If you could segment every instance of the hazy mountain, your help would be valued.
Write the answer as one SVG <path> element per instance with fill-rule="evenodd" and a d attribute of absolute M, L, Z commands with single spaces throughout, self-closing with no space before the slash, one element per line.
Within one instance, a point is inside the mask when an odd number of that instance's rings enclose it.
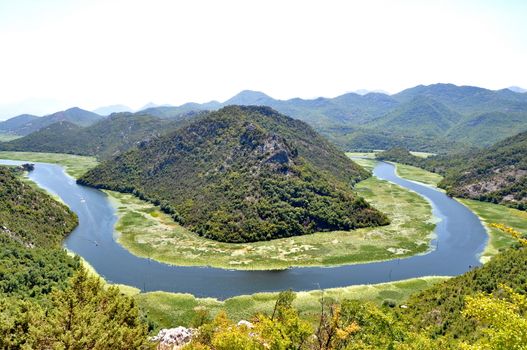
<path fill-rule="evenodd" d="M 93 112 L 99 115 L 103 116 L 107 116 L 113 113 L 130 112 L 134 111 L 129 107 L 124 105 L 118 104 L 114 105 L 113 105 L 101 107 L 94 110 Z"/>
<path fill-rule="evenodd" d="M 27 114 L 23 114 L 9 119 L 0 123 L 0 133 L 17 134 L 17 131 L 25 125 L 30 124 L 35 121 L 39 119 L 39 117 L 32 115 Z"/>
<path fill-rule="evenodd" d="M 223 105 L 264 105 L 268 106 L 273 104 L 276 100 L 265 94 L 261 92 L 257 91 L 248 90 L 244 90 L 239 93 L 231 98 L 224 102 Z"/>
<path fill-rule="evenodd" d="M 360 89 L 353 91 L 353 92 L 360 95 L 364 95 L 372 93 L 376 93 L 388 95 L 390 94 L 387 91 L 378 89 L 375 90 Z"/>
<path fill-rule="evenodd" d="M 519 93 L 523 93 L 527 92 L 527 90 L 520 87 L 515 86 L 511 86 L 511 87 L 506 88 L 514 92 Z"/>
<path fill-rule="evenodd" d="M 382 93 L 369 93 L 362 95 L 355 93 L 349 93 L 333 98 L 300 99 L 279 100 L 257 91 L 245 90 L 222 103 L 215 101 L 204 103 L 187 103 L 180 106 L 159 106 L 151 104 L 136 114 L 146 114 L 167 119 L 190 119 L 205 111 L 213 111 L 230 104 L 251 105 L 266 105 L 286 115 L 305 121 L 344 150 L 361 149 L 378 149 L 402 146 L 415 150 L 439 152 L 475 146 L 479 147 L 487 146 L 527 129 L 527 94 L 505 89 L 495 91 L 471 86 L 458 86 L 451 84 L 434 84 L 429 86 L 419 85 L 390 96 Z M 25 130 L 12 131 L 22 136 L 43 126 L 37 123 L 36 128 L 31 121 Z M 70 121 L 82 125 L 78 120 L 62 119 Z"/>
<path fill-rule="evenodd" d="M 0 123 L 0 130 L 4 130 L 4 126 L 10 130 L 9 133 L 25 136 L 57 122 L 62 121 L 67 121 L 80 126 L 85 126 L 90 125 L 104 118 L 97 114 L 75 107 L 67 110 L 54 113 L 43 117 L 25 116 L 20 116 L 12 118 Z"/>
<path fill-rule="evenodd" d="M 351 191 L 350 185 L 369 175 L 304 123 L 282 115 L 267 107 L 250 107 L 230 106 L 197 118 L 190 124 L 108 161 L 91 170 L 78 181 L 82 184 L 130 192 L 159 204 L 179 221 L 197 233 L 213 239 L 231 242 L 242 242 L 271 239 L 322 231 L 386 224 L 388 219 Z"/>

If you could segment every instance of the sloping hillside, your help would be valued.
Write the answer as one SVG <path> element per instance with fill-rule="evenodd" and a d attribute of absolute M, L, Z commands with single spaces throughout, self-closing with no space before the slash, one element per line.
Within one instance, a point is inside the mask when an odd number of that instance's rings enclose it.
<path fill-rule="evenodd" d="M 24 115 L 12 118 L 4 122 L 0 123 L 0 132 L 6 127 L 8 133 L 22 136 L 30 134 L 43 128 L 60 121 L 66 121 L 81 126 L 86 126 L 91 125 L 104 118 L 97 114 L 75 107 L 67 110 L 58 112 L 41 117 L 37 117 L 28 115 Z"/>
<path fill-rule="evenodd" d="M 496 144 L 488 149 L 484 150 L 465 158 L 460 166 L 450 168 L 440 186 L 446 189 L 450 195 L 506 204 L 525 209 L 527 202 L 527 132 L 524 132 Z"/>
<path fill-rule="evenodd" d="M 164 210 L 172 213 L 175 218 L 201 235 L 222 241 L 239 242 L 271 239 L 315 232 L 386 224 L 388 219 L 351 191 L 351 185 L 370 175 L 328 143 L 303 122 L 289 118 L 266 107 L 247 107 L 231 106 L 197 119 L 187 126 L 103 163 L 90 171 L 78 181 L 82 184 L 130 192 L 161 205 Z"/>
<path fill-rule="evenodd" d="M 64 153 L 84 155 L 94 155 L 100 158 L 108 158 L 116 155 L 142 142 L 146 142 L 165 133 L 175 129 L 179 124 L 175 121 L 166 121 L 155 117 L 142 115 L 131 115 L 126 114 L 115 114 L 88 127 L 83 128 L 67 121 L 60 121 L 29 135 L 0 145 L 1 150 Z"/>

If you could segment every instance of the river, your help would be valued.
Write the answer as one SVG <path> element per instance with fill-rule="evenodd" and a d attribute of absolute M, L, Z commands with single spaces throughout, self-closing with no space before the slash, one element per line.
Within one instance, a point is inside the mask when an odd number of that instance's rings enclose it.
<path fill-rule="evenodd" d="M 379 162 L 374 169 L 374 176 L 417 192 L 431 203 L 434 216 L 440 220 L 435 229 L 436 238 L 432 241 L 430 251 L 425 254 L 386 261 L 331 267 L 299 267 L 273 271 L 254 271 L 232 270 L 207 267 L 194 267 L 169 265 L 133 255 L 116 242 L 114 227 L 117 219 L 116 212 L 105 193 L 95 189 L 79 185 L 58 165 L 43 163 L 35 163 L 35 169 L 27 176 L 41 187 L 61 198 L 79 216 L 79 226 L 64 240 L 64 247 L 81 256 L 94 267 L 97 272 L 109 282 L 133 286 L 145 291 L 160 291 L 187 293 L 200 297 L 212 297 L 223 299 L 237 295 L 291 289 L 296 291 L 379 283 L 426 276 L 448 276 L 459 275 L 480 264 L 479 257 L 488 239 L 485 229 L 476 215 L 463 205 L 431 187 L 397 177 L 394 165 Z M 17 165 L 30 162 L 0 160 L 0 164 Z"/>

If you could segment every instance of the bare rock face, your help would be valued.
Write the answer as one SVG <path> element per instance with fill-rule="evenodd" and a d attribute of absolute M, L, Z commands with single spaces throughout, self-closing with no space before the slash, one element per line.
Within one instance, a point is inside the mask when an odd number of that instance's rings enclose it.
<path fill-rule="evenodd" d="M 157 349 L 160 350 L 176 350 L 180 349 L 191 341 L 192 337 L 195 333 L 195 329 L 187 328 L 179 326 L 175 328 L 165 329 L 160 330 L 157 336 L 150 338 L 150 341 L 154 342 L 158 342 Z"/>

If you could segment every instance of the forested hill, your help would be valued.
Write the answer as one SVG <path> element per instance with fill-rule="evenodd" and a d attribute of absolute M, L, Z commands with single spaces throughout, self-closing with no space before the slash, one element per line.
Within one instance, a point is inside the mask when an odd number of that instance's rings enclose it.
<path fill-rule="evenodd" d="M 146 341 L 146 325 L 140 320 L 138 310 L 133 301 L 123 295 L 114 287 L 104 286 L 97 278 L 90 276 L 80 265 L 79 259 L 70 256 L 61 246 L 62 239 L 73 230 L 77 223 L 75 215 L 64 205 L 19 179 L 21 169 L 0 167 L 0 349 L 7 349 L 140 349 Z"/>
<path fill-rule="evenodd" d="M 64 111 L 60 111 L 52 114 L 41 117 L 38 117 L 30 115 L 22 115 L 0 122 L 0 133 L 5 133 L 24 136 L 32 133 L 57 122 L 66 121 L 81 126 L 86 126 L 91 125 L 104 118 L 96 113 L 90 112 L 77 107 L 73 107 Z"/>
<path fill-rule="evenodd" d="M 60 121 L 24 137 L 5 143 L 0 143 L 0 150 L 66 153 L 94 156 L 102 159 L 111 157 L 125 151 L 141 142 L 145 142 L 160 135 L 176 128 L 183 121 L 173 120 L 163 120 L 159 118 L 146 115 L 115 114 L 87 127 L 81 127 L 67 121 Z"/>
<path fill-rule="evenodd" d="M 369 176 L 367 172 L 350 160 L 303 122 L 282 115 L 267 107 L 250 107 L 230 106 L 196 119 L 193 123 L 103 163 L 90 171 L 80 179 L 80 183 L 103 188 L 132 192 L 161 206 L 178 220 L 201 235 L 222 241 L 241 242 L 272 239 L 315 232 L 386 224 L 388 219 L 351 191 L 352 184 Z"/>
<path fill-rule="evenodd" d="M 55 286 L 63 286 L 78 264 L 61 249 L 60 245 L 65 236 L 71 232 L 77 224 L 77 218 L 68 208 L 42 192 L 35 189 L 18 178 L 20 170 L 14 168 L 0 167 L 0 301 L 4 295 L 32 296 L 36 297 L 50 292 L 51 288 Z"/>
<path fill-rule="evenodd" d="M 441 185 L 450 195 L 506 204 L 525 209 L 527 205 L 527 131 L 507 139 L 487 149 L 466 157 L 462 163 L 455 167 L 450 168 Z"/>
<path fill-rule="evenodd" d="M 462 153 L 430 157 L 425 159 L 413 156 L 407 150 L 398 148 L 379 153 L 376 157 L 383 160 L 388 160 L 416 166 L 442 174 L 444 178 L 438 185 L 446 190 L 449 195 L 459 197 L 469 198 L 514 206 L 520 209 L 525 209 L 527 205 L 527 132 L 524 132 L 500 142 L 485 150 L 468 150 Z"/>
<path fill-rule="evenodd" d="M 74 214 L 65 206 L 39 191 L 34 190 L 31 186 L 20 181 L 16 176 L 17 168 L 11 168 L 0 166 L 0 236 L 5 236 L 29 246 L 51 246 L 59 244 L 62 240 L 77 224 L 77 220 Z"/>

